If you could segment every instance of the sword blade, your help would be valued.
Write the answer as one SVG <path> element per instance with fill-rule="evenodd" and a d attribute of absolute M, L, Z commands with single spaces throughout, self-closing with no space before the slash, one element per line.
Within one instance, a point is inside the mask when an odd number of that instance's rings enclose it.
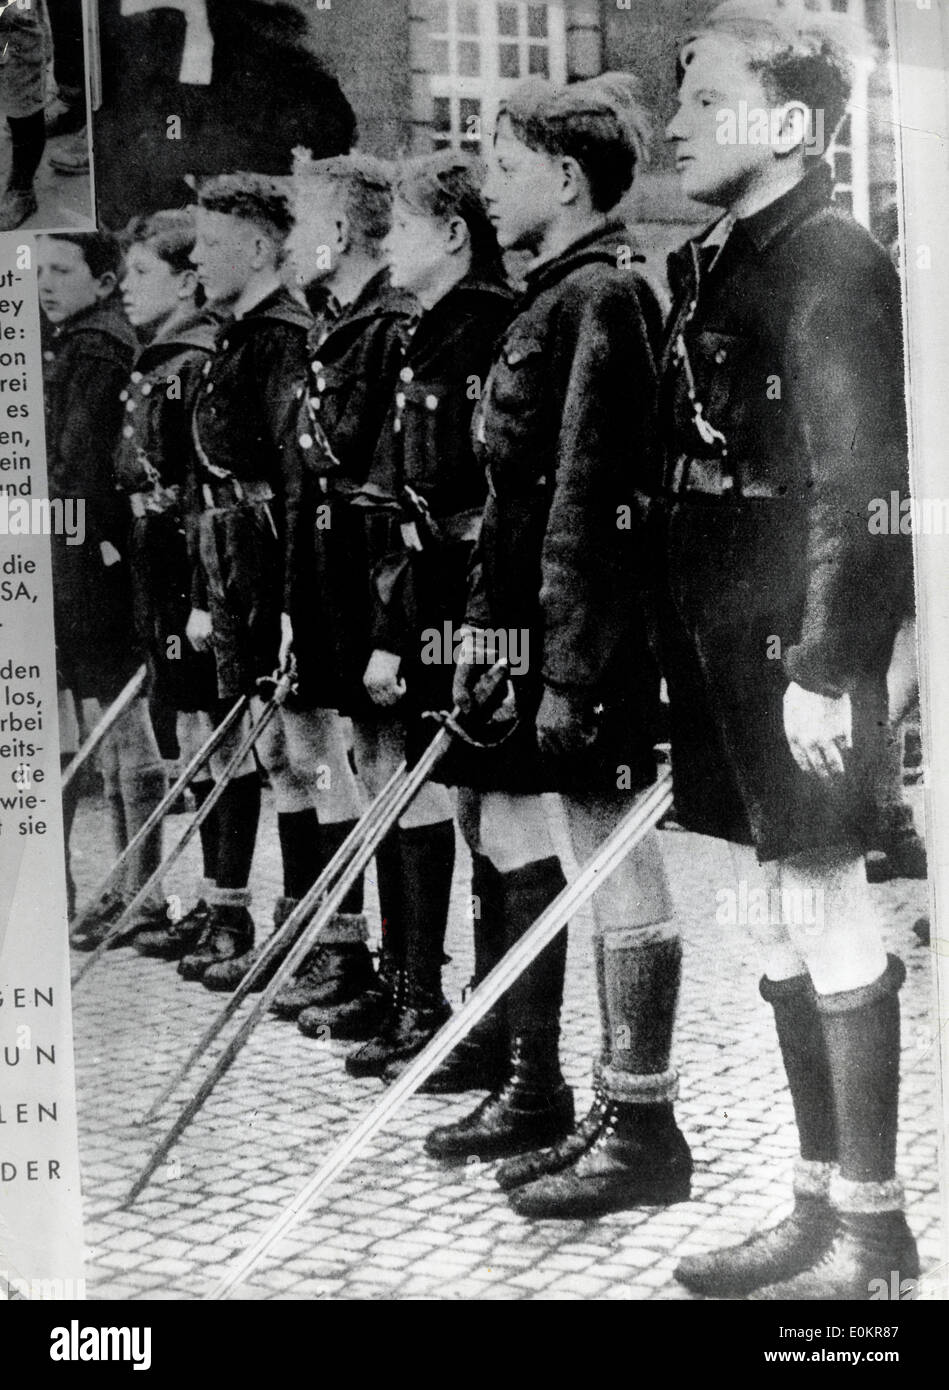
<path fill-rule="evenodd" d="M 148 1123 L 154 1118 L 237 1010 L 278 951 L 290 940 L 315 903 L 321 899 L 365 837 L 374 831 L 376 823 L 383 817 L 395 791 L 401 786 L 407 775 L 407 764 L 403 762 L 325 867 L 305 897 L 291 913 L 278 931 L 273 933 L 220 1013 L 210 1024 L 179 1069 L 136 1124 L 140 1126 Z"/>
<path fill-rule="evenodd" d="M 70 930 L 75 931 L 86 922 L 126 864 L 145 840 L 161 822 L 169 809 L 193 781 L 197 773 L 242 716 L 249 700 L 244 695 L 234 706 L 221 724 L 214 730 L 123 851 L 104 880 L 100 883 L 86 905 L 69 924 Z"/>
<path fill-rule="evenodd" d="M 147 675 L 147 667 L 143 664 L 129 681 L 109 708 L 103 713 L 86 740 L 66 768 L 61 779 L 61 787 L 64 792 L 80 769 L 94 754 L 140 693 L 145 683 Z"/>
<path fill-rule="evenodd" d="M 578 874 L 468 998 L 462 1008 L 452 1016 L 360 1122 L 335 1149 L 277 1219 L 239 1259 L 207 1296 L 209 1300 L 222 1300 L 252 1273 L 273 1246 L 296 1226 L 313 1205 L 318 1195 L 344 1170 L 499 999 L 648 832 L 655 827 L 673 804 L 671 772 L 663 767 L 655 784 L 645 793 Z"/>

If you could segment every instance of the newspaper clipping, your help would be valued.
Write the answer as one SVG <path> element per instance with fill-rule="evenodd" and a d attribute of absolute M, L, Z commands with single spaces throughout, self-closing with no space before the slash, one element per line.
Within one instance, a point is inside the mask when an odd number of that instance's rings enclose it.
<path fill-rule="evenodd" d="M 0 215 L 0 1300 L 77 1302 L 39 1357 L 152 1365 L 152 1311 L 99 1329 L 98 1301 L 543 1300 L 794 1303 L 746 1333 L 757 1361 L 901 1361 L 896 1303 L 946 1299 L 944 1136 L 946 701 L 945 216 L 949 6 L 938 0 L 15 0 L 0 9 L 3 190 Z M 845 1319 L 822 1303 L 875 1304 Z"/>

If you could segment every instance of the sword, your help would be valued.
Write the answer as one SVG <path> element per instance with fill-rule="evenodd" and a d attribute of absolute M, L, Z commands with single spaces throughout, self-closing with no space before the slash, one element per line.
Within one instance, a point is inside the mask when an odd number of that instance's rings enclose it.
<path fill-rule="evenodd" d="M 140 888 L 94 950 L 73 976 L 71 983 L 75 987 L 109 948 L 110 943 L 122 935 L 127 923 L 170 868 L 175 864 L 219 801 L 238 768 L 283 704 L 292 687 L 292 676 L 287 672 L 276 679 L 274 693 L 230 760 L 221 777 L 171 852 Z"/>
<path fill-rule="evenodd" d="M 111 706 L 103 713 L 84 743 L 70 762 L 61 778 L 61 787 L 64 792 L 73 780 L 82 766 L 91 758 L 121 719 L 141 692 L 147 678 L 147 667 L 143 664 L 128 682 Z"/>
<path fill-rule="evenodd" d="M 87 921 L 96 906 L 103 898 L 126 864 L 146 839 L 161 822 L 169 809 L 192 782 L 198 772 L 242 716 L 248 704 L 248 697 L 243 696 L 234 706 L 224 720 L 212 733 L 191 760 L 173 785 L 123 851 L 106 877 L 98 886 L 87 904 L 70 923 L 70 931 L 75 931 Z"/>
<path fill-rule="evenodd" d="M 194 1094 L 185 1104 L 170 1129 L 152 1152 L 123 1203 L 126 1209 L 145 1188 L 155 1171 L 210 1096 L 219 1079 L 226 1073 L 286 980 L 291 977 L 371 859 L 391 828 L 415 798 L 434 768 L 447 751 L 454 737 L 450 725 L 461 713 L 456 707 L 387 803 L 385 816 L 379 816 L 371 834 L 365 835 L 340 876 L 300 935 L 244 1020 Z M 506 683 L 507 661 L 499 661 L 483 679 L 475 693 L 481 710 L 487 712 Z M 287 920 L 283 930 L 289 936 L 312 911 L 318 898 L 314 884 Z"/>
<path fill-rule="evenodd" d="M 453 1049 L 485 1015 L 600 886 L 671 807 L 673 799 L 671 770 L 664 766 L 652 787 L 644 794 L 578 874 L 473 992 L 459 1011 L 451 1017 L 357 1125 L 334 1150 L 276 1220 L 237 1261 L 206 1297 L 214 1301 L 225 1299 L 240 1282 L 251 1275 L 278 1240 L 292 1231 L 313 1205 L 319 1194 L 342 1172 L 415 1092 Z"/>
<path fill-rule="evenodd" d="M 323 896 L 366 836 L 375 828 L 375 822 L 385 814 L 389 803 L 408 775 L 407 763 L 403 762 L 344 841 L 299 905 L 288 917 L 281 927 L 271 935 L 219 1015 L 213 1020 L 178 1071 L 135 1124 L 140 1126 L 150 1123 L 221 1031 L 278 953 L 292 938 L 306 916 Z"/>

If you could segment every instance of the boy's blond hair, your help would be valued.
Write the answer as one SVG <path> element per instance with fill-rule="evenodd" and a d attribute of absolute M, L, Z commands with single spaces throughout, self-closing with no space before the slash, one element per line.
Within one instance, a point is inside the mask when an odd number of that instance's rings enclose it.
<path fill-rule="evenodd" d="M 358 246 L 372 254 L 378 254 L 383 240 L 391 230 L 393 197 L 393 176 L 389 165 L 376 157 L 359 153 L 314 161 L 309 150 L 298 146 L 293 152 L 293 190 L 299 192 L 320 181 L 336 184 L 341 190 L 351 234 Z"/>
<path fill-rule="evenodd" d="M 723 0 L 697 25 L 681 46 L 678 67 L 679 83 L 691 60 L 695 42 L 705 36 L 720 35 L 736 39 L 746 48 L 749 69 L 760 77 L 768 97 L 776 106 L 799 101 L 811 111 L 822 111 L 828 131 L 836 131 L 844 117 L 853 90 L 859 61 L 869 59 L 873 49 L 869 36 L 859 23 L 844 14 L 828 11 L 819 0 Z"/>

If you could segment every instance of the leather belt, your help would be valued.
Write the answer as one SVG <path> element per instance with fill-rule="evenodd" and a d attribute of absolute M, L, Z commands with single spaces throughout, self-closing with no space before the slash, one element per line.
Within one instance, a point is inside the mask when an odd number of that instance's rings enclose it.
<path fill-rule="evenodd" d="M 274 494 L 270 484 L 264 481 L 252 480 L 244 481 L 234 477 L 218 479 L 209 479 L 202 483 L 202 494 L 206 510 L 222 510 L 240 506 L 266 503 L 273 500 Z"/>
<path fill-rule="evenodd" d="M 738 488 L 734 475 L 724 471 L 720 464 L 683 455 L 675 462 L 669 486 L 672 494 L 679 497 L 693 493 L 726 499 L 759 499 L 782 500 L 783 495 L 770 483 L 750 481 Z"/>

